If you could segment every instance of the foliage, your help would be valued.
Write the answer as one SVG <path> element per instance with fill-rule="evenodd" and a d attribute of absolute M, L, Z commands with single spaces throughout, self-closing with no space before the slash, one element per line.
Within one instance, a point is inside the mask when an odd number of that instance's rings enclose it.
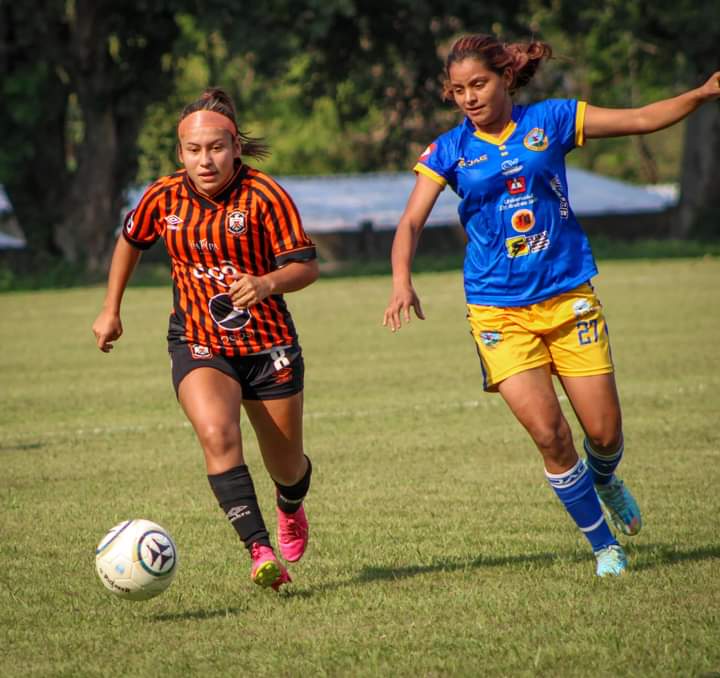
<path fill-rule="evenodd" d="M 0 124 L 5 142 L 0 149 L 0 175 L 34 251 L 101 268 L 130 183 L 146 182 L 175 168 L 175 126 L 179 109 L 208 85 L 223 85 L 235 97 L 246 132 L 267 137 L 275 152 L 262 167 L 273 173 L 292 174 L 407 169 L 428 141 L 457 121 L 457 113 L 439 98 L 443 58 L 452 39 L 461 32 L 495 32 L 508 39 L 536 36 L 550 41 L 561 58 L 548 65 L 524 96 L 579 96 L 600 105 L 625 106 L 666 96 L 692 85 L 716 66 L 720 4 L 706 0 L 700 12 L 693 0 L 627 1 L 511 0 L 495 5 L 459 0 L 448 0 L 441 4 L 424 0 L 269 0 L 264 3 L 229 3 L 223 0 L 145 0 L 130 4 L 112 0 L 53 0 L 38 4 L 0 1 Z M 570 160 L 601 172 L 640 182 L 678 180 L 683 128 L 679 126 L 647 138 L 597 140 Z M 716 190 L 703 186 L 691 210 L 714 224 Z M 698 166 L 684 165 L 685 186 L 697 184 Z M 710 152 L 705 176 L 718 176 L 713 161 L 720 153 Z"/>

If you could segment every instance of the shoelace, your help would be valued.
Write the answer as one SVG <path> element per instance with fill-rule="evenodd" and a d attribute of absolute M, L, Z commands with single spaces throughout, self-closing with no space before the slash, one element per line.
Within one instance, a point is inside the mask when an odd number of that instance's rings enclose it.
<path fill-rule="evenodd" d="M 302 537 L 302 529 L 298 521 L 296 521 L 294 517 L 288 516 L 281 526 L 280 532 L 284 542 L 288 538 L 293 539 Z"/>
<path fill-rule="evenodd" d="M 625 496 L 623 483 L 620 482 L 609 487 L 609 492 L 608 503 L 611 503 L 613 508 L 619 513 L 626 514 L 631 510 Z"/>

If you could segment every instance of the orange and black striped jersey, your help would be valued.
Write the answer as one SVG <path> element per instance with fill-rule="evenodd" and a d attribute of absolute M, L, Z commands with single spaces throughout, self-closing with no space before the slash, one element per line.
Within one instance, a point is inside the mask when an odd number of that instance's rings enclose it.
<path fill-rule="evenodd" d="M 158 180 L 145 191 L 138 204 L 126 217 L 123 232 L 125 239 L 138 249 L 146 249 L 163 237 L 172 265 L 174 306 L 170 321 L 169 338 L 209 347 L 215 352 L 229 356 L 247 355 L 297 343 L 297 336 L 293 322 L 282 295 L 272 295 L 248 309 L 233 308 L 229 293 L 230 283 L 240 274 L 261 276 L 292 262 L 310 261 L 316 257 L 315 245 L 305 232 L 296 206 L 284 189 L 267 174 L 240 163 L 226 186 L 211 198 L 198 193 L 184 169 Z"/>

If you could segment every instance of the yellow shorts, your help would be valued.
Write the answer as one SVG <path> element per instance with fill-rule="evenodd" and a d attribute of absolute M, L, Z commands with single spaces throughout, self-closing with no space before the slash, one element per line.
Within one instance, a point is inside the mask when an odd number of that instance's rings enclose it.
<path fill-rule="evenodd" d="M 468 318 L 480 358 L 486 391 L 497 391 L 498 384 L 507 378 L 522 371 L 549 364 L 553 373 L 565 376 L 584 376 L 610 373 L 614 371 L 606 323 L 601 304 L 590 284 L 586 283 L 575 289 L 539 303 L 521 307 L 496 307 L 467 304 Z"/>

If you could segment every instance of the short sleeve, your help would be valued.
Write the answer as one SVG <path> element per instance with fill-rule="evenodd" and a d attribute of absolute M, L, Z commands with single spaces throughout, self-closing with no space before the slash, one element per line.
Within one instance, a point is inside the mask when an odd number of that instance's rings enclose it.
<path fill-rule="evenodd" d="M 586 106 L 586 102 L 574 100 L 554 99 L 545 101 L 554 123 L 555 133 L 566 153 L 576 147 L 583 146 L 585 141 L 584 132 L 584 122 Z"/>
<path fill-rule="evenodd" d="M 160 236 L 159 214 L 157 208 L 157 200 L 161 191 L 157 183 L 148 188 L 140 199 L 136 207 L 128 212 L 124 220 L 123 231 L 123 236 L 130 244 L 138 249 L 144 250 L 149 248 L 157 241 Z"/>
<path fill-rule="evenodd" d="M 455 158 L 450 150 L 450 146 L 447 139 L 447 135 L 443 135 L 433 142 L 423 151 L 413 169 L 416 173 L 426 176 L 440 185 L 444 188 L 447 183 L 453 184 L 452 178 L 452 173 L 455 162 Z"/>
<path fill-rule="evenodd" d="M 272 179 L 265 176 L 265 185 L 263 207 L 265 228 L 269 235 L 272 250 L 277 266 L 282 267 L 289 263 L 311 261 L 317 257 L 315 244 L 305 232 L 299 212 L 294 202 L 285 189 Z"/>

